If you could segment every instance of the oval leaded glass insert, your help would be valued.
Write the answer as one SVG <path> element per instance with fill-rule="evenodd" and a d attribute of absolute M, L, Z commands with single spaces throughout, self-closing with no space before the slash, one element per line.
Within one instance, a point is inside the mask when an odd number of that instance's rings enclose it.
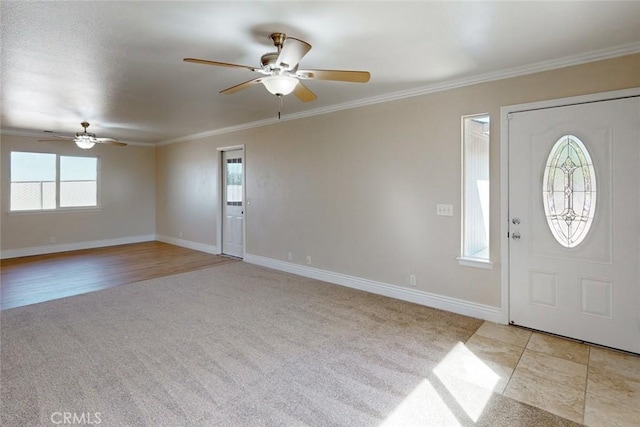
<path fill-rule="evenodd" d="M 595 171 L 591 157 L 585 146 L 580 139 L 573 135 L 564 135 L 556 142 L 551 150 L 546 163 L 543 179 L 543 204 L 548 225 L 555 239 L 563 246 L 567 248 L 573 248 L 580 244 L 586 237 L 592 224 L 595 212 L 596 202 L 596 180 Z"/>

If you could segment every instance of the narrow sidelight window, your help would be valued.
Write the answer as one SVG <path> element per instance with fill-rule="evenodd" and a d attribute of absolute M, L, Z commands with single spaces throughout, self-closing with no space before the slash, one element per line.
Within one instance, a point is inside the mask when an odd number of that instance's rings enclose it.
<path fill-rule="evenodd" d="M 489 201 L 490 189 L 489 148 L 490 144 L 489 131 L 490 119 L 489 115 L 482 115 L 466 116 L 462 118 L 462 207 L 462 259 L 474 260 L 488 263 L 490 259 L 489 248 Z"/>

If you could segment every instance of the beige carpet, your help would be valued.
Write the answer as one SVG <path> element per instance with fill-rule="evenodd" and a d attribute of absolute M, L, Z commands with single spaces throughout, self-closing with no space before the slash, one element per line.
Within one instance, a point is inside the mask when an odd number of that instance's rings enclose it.
<path fill-rule="evenodd" d="M 6 426 L 59 425 L 65 412 L 107 426 L 301 425 L 326 426 L 427 425 L 543 426 L 574 424 L 551 414 L 501 396 L 480 390 L 458 378 L 458 391 L 452 392 L 451 383 L 438 373 L 444 359 L 479 327 L 482 321 L 242 263 L 233 263 L 1 312 L 1 425 Z"/>

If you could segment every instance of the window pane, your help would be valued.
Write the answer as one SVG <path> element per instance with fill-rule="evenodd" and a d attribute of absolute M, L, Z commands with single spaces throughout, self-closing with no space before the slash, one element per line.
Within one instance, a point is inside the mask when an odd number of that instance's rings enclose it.
<path fill-rule="evenodd" d="M 60 156 L 60 207 L 67 207 L 92 206 L 97 206 L 97 158 L 87 157 L 76 157 Z"/>
<path fill-rule="evenodd" d="M 242 181 L 243 177 L 242 160 L 243 159 L 237 158 L 235 159 L 227 159 L 227 174 L 226 178 L 227 188 L 226 194 L 227 200 L 227 205 L 242 206 Z"/>
<path fill-rule="evenodd" d="M 596 178 L 594 166 L 587 148 L 579 138 L 573 135 L 565 135 L 556 141 L 549 154 L 544 173 L 542 186 L 543 190 L 542 196 L 547 222 L 552 233 L 557 242 L 567 248 L 574 248 L 582 242 L 589 231 L 595 215 L 596 197 Z"/>
<path fill-rule="evenodd" d="M 11 152 L 11 186 L 10 211 L 29 210 L 55 209 L 56 205 L 56 154 L 39 153 Z"/>
<path fill-rule="evenodd" d="M 463 210 L 463 257 L 489 259 L 489 121 L 489 116 L 474 116 L 463 118 L 463 179 L 464 187 Z"/>
<path fill-rule="evenodd" d="M 97 175 L 97 158 L 93 157 L 80 157 L 60 156 L 60 177 L 61 181 L 68 181 L 81 180 L 96 181 Z"/>

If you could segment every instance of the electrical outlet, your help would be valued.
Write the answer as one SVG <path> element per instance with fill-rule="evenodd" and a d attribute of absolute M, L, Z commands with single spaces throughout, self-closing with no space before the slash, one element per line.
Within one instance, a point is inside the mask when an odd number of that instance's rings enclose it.
<path fill-rule="evenodd" d="M 293 256 L 292 253 L 293 252 L 289 252 L 288 251 L 287 256 L 288 261 L 292 261 Z"/>
<path fill-rule="evenodd" d="M 50 239 L 50 243 L 56 243 L 56 239 L 55 236 L 51 236 Z"/>
<path fill-rule="evenodd" d="M 311 265 L 312 262 L 311 257 L 312 256 L 307 256 L 306 259 L 306 263 L 307 265 Z"/>
<path fill-rule="evenodd" d="M 416 287 L 416 276 L 412 274 L 410 275 L 409 276 L 409 282 L 410 286 Z"/>
<path fill-rule="evenodd" d="M 438 204 L 437 207 L 437 215 L 440 216 L 453 216 L 453 205 L 449 204 Z"/>

